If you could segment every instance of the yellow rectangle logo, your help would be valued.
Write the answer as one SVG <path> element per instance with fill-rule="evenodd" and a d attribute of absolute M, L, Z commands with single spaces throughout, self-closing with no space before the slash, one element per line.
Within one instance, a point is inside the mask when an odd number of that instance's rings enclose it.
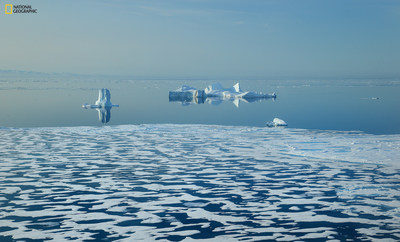
<path fill-rule="evenodd" d="M 5 4 L 5 14 L 12 14 L 13 12 L 13 5 L 11 4 Z M 8 11 L 8 7 L 9 9 L 11 11 Z"/>

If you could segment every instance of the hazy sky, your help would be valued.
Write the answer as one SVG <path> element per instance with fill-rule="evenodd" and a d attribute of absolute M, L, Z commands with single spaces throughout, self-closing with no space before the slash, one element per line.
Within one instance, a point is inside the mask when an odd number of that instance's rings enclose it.
<path fill-rule="evenodd" d="M 258 78 L 262 79 L 286 77 L 294 78 L 299 77 L 400 77 L 400 0 L 309 0 L 125 0 L 54 1 L 50 0 L 15 0 L 1 2 L 0 7 L 0 69 L 26 70 L 44 72 L 68 72 L 72 73 L 193 78 Z M 38 14 L 4 14 L 4 7 L 6 3 L 31 5 L 38 10 Z"/>

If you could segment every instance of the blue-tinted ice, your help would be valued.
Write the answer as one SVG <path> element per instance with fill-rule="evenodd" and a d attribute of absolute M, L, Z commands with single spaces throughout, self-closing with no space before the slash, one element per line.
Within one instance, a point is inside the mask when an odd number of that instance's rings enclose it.
<path fill-rule="evenodd" d="M 148 241 L 189 241 L 193 239 L 209 239 L 213 241 L 255 241 L 259 240 L 284 241 L 337 240 L 400 241 L 400 177 L 399 173 L 400 135 L 371 135 L 358 132 L 346 132 L 309 130 L 193 125 L 132 125 L 121 126 L 12 129 L 7 127 L 0 130 L 0 241 L 15 240 L 25 241 L 29 239 L 63 241 L 68 240 L 83 241 L 87 240 Z"/>
<path fill-rule="evenodd" d="M 109 90 L 105 88 L 103 88 L 99 90 L 99 94 L 98 99 L 95 103 L 94 105 L 87 104 L 83 104 L 82 107 L 86 109 L 96 109 L 98 112 L 99 117 L 99 121 L 103 123 L 107 123 L 110 121 L 111 117 L 111 108 L 114 107 L 119 107 L 119 105 L 117 104 L 112 104 L 111 101 L 111 95 Z"/>

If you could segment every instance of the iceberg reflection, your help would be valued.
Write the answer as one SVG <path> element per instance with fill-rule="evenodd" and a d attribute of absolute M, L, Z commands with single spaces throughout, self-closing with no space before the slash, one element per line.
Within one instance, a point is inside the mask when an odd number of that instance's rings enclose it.
<path fill-rule="evenodd" d="M 103 88 L 99 90 L 99 94 L 98 99 L 95 103 L 94 105 L 87 104 L 83 104 L 82 107 L 86 109 L 95 109 L 98 111 L 99 121 L 103 123 L 107 123 L 110 121 L 111 117 L 111 111 L 112 107 L 119 107 L 119 105 L 117 104 L 112 104 L 111 101 L 111 95 L 109 90 L 105 88 Z"/>
<path fill-rule="evenodd" d="M 105 108 L 100 108 L 102 109 L 97 108 L 96 110 L 98 111 L 99 119 L 100 122 L 104 123 L 108 123 L 110 121 L 111 117 L 111 111 L 110 111 L 112 107 L 107 107 Z"/>

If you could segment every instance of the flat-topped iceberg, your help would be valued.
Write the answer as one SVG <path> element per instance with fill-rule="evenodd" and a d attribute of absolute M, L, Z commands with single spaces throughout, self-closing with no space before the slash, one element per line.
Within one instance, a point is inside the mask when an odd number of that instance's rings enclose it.
<path fill-rule="evenodd" d="M 185 85 L 182 86 L 182 87 L 175 90 L 169 92 L 169 101 L 180 101 L 183 103 L 192 103 L 190 102 L 197 103 L 204 103 L 205 94 L 203 90 L 198 90 L 195 88 Z"/>
<path fill-rule="evenodd" d="M 214 97 L 235 98 L 276 98 L 276 94 L 274 93 L 270 94 L 266 94 L 259 92 L 246 91 L 242 91 L 239 83 L 236 83 L 233 87 L 229 88 L 223 88 L 221 84 L 219 83 L 214 83 L 216 84 L 209 85 L 204 91 L 207 97 Z"/>
<path fill-rule="evenodd" d="M 207 102 L 216 105 L 220 104 L 224 100 L 230 100 L 237 106 L 239 106 L 239 101 L 252 102 L 261 99 L 276 98 L 276 93 L 268 94 L 262 93 L 260 92 L 244 91 L 240 88 L 240 84 L 236 83 L 235 85 L 230 88 L 225 88 L 219 83 L 215 83 L 210 85 L 203 90 L 199 90 L 193 87 L 188 86 L 184 85 L 180 88 L 169 92 L 169 102 L 179 101 L 183 104 L 197 103 L 202 103 Z"/>

